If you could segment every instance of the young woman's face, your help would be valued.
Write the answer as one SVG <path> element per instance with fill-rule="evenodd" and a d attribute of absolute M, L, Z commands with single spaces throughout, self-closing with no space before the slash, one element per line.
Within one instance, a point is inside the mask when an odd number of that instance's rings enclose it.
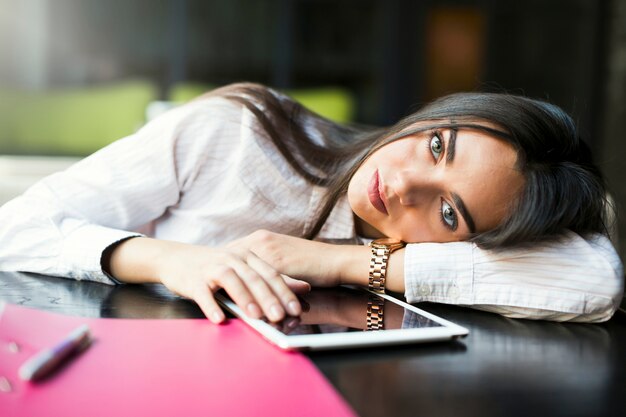
<path fill-rule="evenodd" d="M 359 168 L 349 183 L 348 200 L 355 215 L 359 232 L 368 237 L 386 236 L 401 239 L 407 242 L 444 242 L 465 240 L 473 233 L 485 232 L 498 226 L 506 215 L 510 204 L 521 191 L 524 181 L 522 174 L 515 168 L 517 153 L 511 145 L 482 131 L 470 129 L 443 129 L 435 131 L 426 131 L 389 143 L 372 154 Z"/>

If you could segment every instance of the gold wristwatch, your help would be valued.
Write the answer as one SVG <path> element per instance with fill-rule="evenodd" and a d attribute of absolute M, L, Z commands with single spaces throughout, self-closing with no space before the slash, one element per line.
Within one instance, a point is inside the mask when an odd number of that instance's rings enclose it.
<path fill-rule="evenodd" d="M 372 254 L 370 262 L 369 277 L 369 289 L 377 293 L 385 293 L 385 283 L 389 257 L 392 252 L 405 246 L 405 242 L 397 239 L 389 238 L 381 238 L 375 240 L 370 243 Z"/>

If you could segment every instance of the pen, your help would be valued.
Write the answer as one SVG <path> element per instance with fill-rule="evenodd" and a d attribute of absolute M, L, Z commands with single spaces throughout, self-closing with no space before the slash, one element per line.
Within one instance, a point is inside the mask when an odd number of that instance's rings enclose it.
<path fill-rule="evenodd" d="M 90 343 L 90 328 L 86 325 L 82 325 L 74 330 L 55 346 L 41 351 L 24 363 L 19 370 L 19 375 L 21 379 L 35 381 L 42 378 L 55 370 L 71 355 L 79 352 L 87 348 Z"/>

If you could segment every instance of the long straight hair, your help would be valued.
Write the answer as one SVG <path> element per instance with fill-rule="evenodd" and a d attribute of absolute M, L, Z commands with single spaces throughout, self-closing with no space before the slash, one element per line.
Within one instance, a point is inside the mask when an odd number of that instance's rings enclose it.
<path fill-rule="evenodd" d="M 508 215 L 499 226 L 489 231 L 473 235 L 469 239 L 485 249 L 492 249 L 519 246 L 557 239 L 569 230 L 584 236 L 591 233 L 608 234 L 607 213 L 612 210 L 601 173 L 592 162 L 589 149 L 581 139 L 571 118 L 556 105 L 515 95 L 486 93 L 457 93 L 436 100 L 387 128 L 341 125 L 313 113 L 289 97 L 262 85 L 247 83 L 239 83 L 220 88 L 209 93 L 241 103 L 254 115 L 263 131 L 294 170 L 311 184 L 325 187 L 327 191 L 316 220 L 305 234 L 310 240 L 318 234 L 339 198 L 346 194 L 350 180 L 362 163 L 376 150 L 393 141 L 422 132 L 443 128 L 460 129 L 477 129 L 509 143 L 517 152 L 517 167 L 525 178 L 525 184 L 519 198 L 512 202 Z"/>

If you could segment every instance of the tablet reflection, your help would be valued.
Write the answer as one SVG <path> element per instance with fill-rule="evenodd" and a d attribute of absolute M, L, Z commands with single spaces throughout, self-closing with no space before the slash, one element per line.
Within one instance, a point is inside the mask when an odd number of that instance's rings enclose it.
<path fill-rule="evenodd" d="M 278 323 L 267 323 L 282 332 L 289 335 L 331 333 L 357 331 L 379 331 L 423 327 L 439 327 L 439 324 L 399 305 L 363 291 L 346 288 L 334 288 L 330 289 L 315 289 L 309 293 L 300 297 L 303 313 L 298 317 L 289 317 Z"/>

